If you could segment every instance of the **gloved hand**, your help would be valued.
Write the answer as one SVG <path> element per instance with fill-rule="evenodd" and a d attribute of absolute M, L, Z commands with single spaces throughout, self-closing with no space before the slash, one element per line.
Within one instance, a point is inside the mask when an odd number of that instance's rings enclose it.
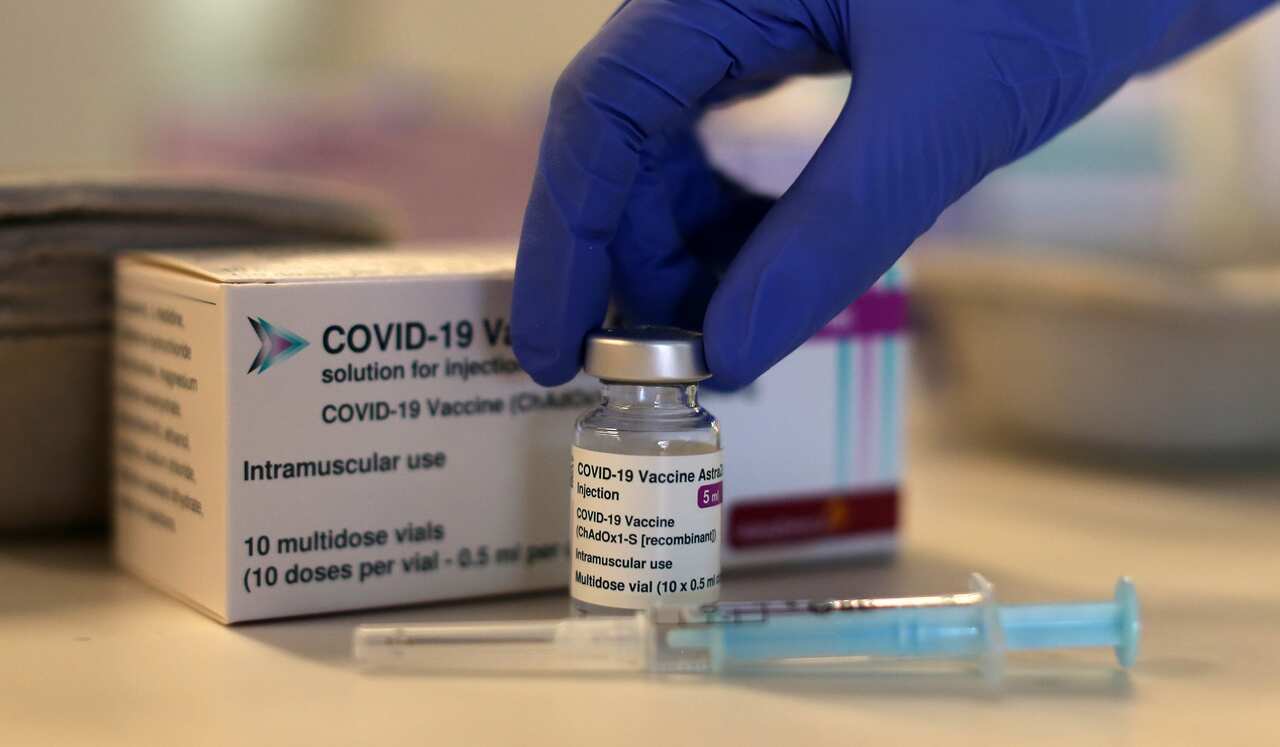
<path fill-rule="evenodd" d="M 947 207 L 991 171 L 1029 152 L 1095 108 L 1131 76 L 1163 64 L 1267 6 L 1268 0 L 632 0 L 624 4 L 564 71 L 554 90 L 520 245 L 513 310 L 513 343 L 520 362 L 540 384 L 560 384 L 577 373 L 585 333 L 599 325 L 613 294 L 633 321 L 703 328 L 709 366 L 721 385 L 745 385 L 798 346 L 870 286 Z M 795 72 L 829 69 L 835 64 L 853 70 L 851 94 L 834 126 L 795 184 L 774 204 L 743 191 L 710 170 L 691 131 L 703 107 L 761 88 Z"/>

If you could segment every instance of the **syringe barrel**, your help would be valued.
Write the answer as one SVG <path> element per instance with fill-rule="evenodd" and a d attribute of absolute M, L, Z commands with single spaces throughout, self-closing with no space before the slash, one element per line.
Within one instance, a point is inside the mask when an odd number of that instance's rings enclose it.
<path fill-rule="evenodd" d="M 673 647 L 692 646 L 708 648 L 717 662 L 723 666 L 776 659 L 796 659 L 814 657 L 971 657 L 979 654 L 984 646 L 981 625 L 981 609 L 976 606 L 926 608 L 874 609 L 834 612 L 821 616 L 776 617 L 761 625 L 745 624 L 679 628 L 666 632 L 666 644 Z"/>

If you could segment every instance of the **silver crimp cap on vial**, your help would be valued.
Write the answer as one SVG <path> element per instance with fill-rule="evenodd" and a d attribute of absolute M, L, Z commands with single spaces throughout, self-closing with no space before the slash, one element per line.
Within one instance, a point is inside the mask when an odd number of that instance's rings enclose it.
<path fill-rule="evenodd" d="M 586 339 L 584 372 L 605 381 L 642 384 L 649 383 L 689 383 L 703 380 L 711 376 L 706 364 L 701 333 L 671 327 L 642 326 L 638 327 L 605 329 L 590 333 Z"/>

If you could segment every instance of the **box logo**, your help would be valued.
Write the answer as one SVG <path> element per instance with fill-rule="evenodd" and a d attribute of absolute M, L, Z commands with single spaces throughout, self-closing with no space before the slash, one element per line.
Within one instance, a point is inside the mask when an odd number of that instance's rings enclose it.
<path fill-rule="evenodd" d="M 261 347 L 246 373 L 254 373 L 261 374 L 276 363 L 291 357 L 309 345 L 308 341 L 295 333 L 284 328 L 274 326 L 261 317 L 255 318 L 249 316 L 248 320 L 261 343 Z"/>

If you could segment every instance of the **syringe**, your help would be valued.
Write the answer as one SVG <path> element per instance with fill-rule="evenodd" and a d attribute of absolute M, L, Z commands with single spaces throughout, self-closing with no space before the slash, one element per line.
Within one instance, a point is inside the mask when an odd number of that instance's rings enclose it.
<path fill-rule="evenodd" d="M 1137 592 L 1128 578 L 1118 579 L 1113 600 L 1101 602 L 997 605 L 992 585 L 976 572 L 970 578 L 970 592 L 938 596 L 846 600 L 718 603 L 694 607 L 656 607 L 629 617 L 579 618 L 546 621 L 359 626 L 354 633 L 354 656 L 369 669 L 435 672 L 479 672 L 610 673 L 670 672 L 724 674 L 785 670 L 792 673 L 844 663 L 859 665 L 925 658 L 976 660 L 989 683 L 1002 681 L 1005 651 L 1111 645 L 1121 666 L 1131 667 L 1137 654 L 1140 626 Z"/>

